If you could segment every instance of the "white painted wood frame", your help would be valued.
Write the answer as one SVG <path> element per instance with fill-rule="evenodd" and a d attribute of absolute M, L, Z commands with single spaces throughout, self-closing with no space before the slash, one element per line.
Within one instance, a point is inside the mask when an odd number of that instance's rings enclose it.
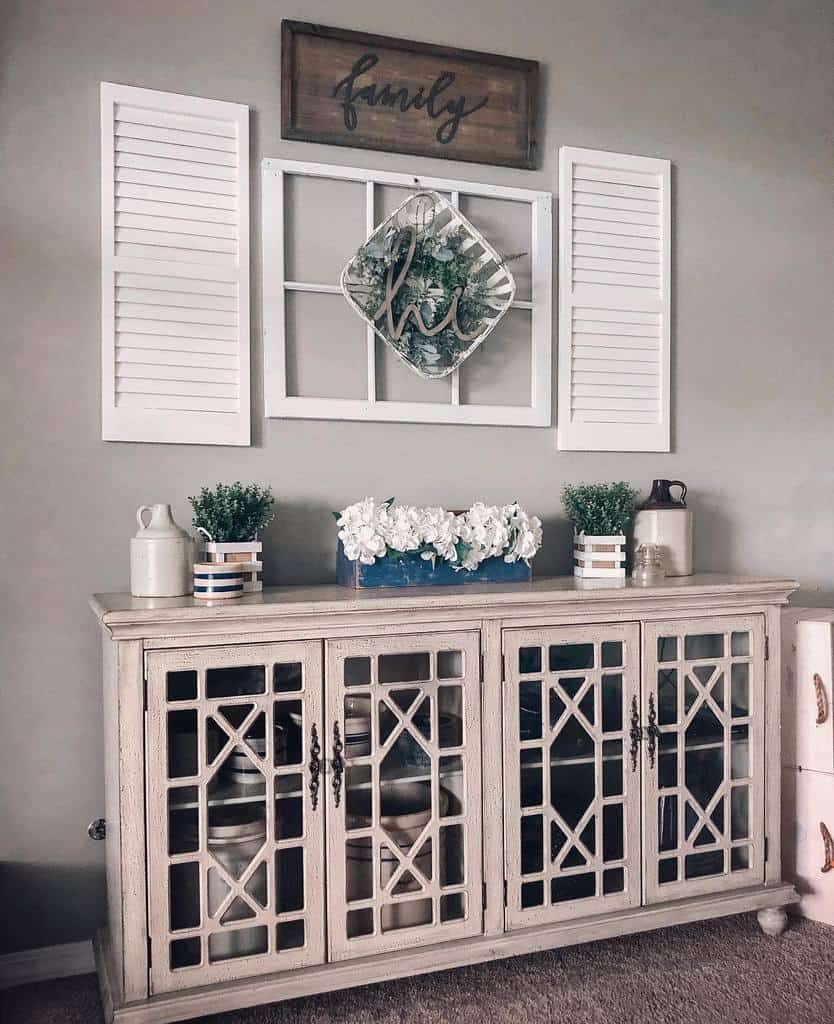
<path fill-rule="evenodd" d="M 545 427 L 551 424 L 550 398 L 552 329 L 552 195 L 548 192 L 332 165 L 266 158 L 262 163 L 264 353 L 265 408 L 267 417 Z M 530 405 L 460 404 L 459 370 L 451 375 L 451 401 L 447 403 L 378 400 L 376 376 L 376 334 L 370 326 L 366 327 L 367 365 L 367 395 L 365 399 L 293 396 L 287 390 L 285 295 L 289 292 L 341 294 L 339 283 L 312 283 L 285 279 L 284 222 L 284 178 L 291 175 L 362 183 L 365 187 L 366 235 L 375 229 L 375 188 L 385 185 L 450 193 L 453 206 L 463 197 L 495 198 L 529 205 L 531 222 L 532 291 L 530 300 L 515 300 L 511 307 L 531 311 L 531 349 Z"/>
<path fill-rule="evenodd" d="M 333 764 L 330 758 L 330 778 L 325 796 L 327 810 L 328 931 L 330 960 L 336 961 L 475 936 L 482 933 L 482 871 L 480 725 L 480 637 L 475 631 L 326 641 L 326 688 L 327 730 L 326 755 L 330 757 L 334 726 L 346 737 L 345 699 L 369 697 L 371 714 L 370 753 L 354 757 L 344 751 L 345 773 L 341 780 L 341 796 L 337 807 L 332 784 Z M 429 757 L 432 766 L 424 773 L 405 773 L 426 780 L 431 788 L 431 817 L 410 849 L 400 849 L 381 823 L 383 761 L 404 734 L 417 740 Z M 372 854 L 371 893 L 366 898 L 345 899 L 350 887 L 347 869 L 348 844 L 370 839 Z M 369 825 L 349 828 L 350 771 L 369 773 L 371 792 Z M 461 698 L 460 744 L 444 744 L 441 732 L 440 690 L 455 689 Z M 462 838 L 459 850 L 464 860 L 460 881 L 444 882 L 440 861 L 443 854 L 442 829 L 457 829 Z M 430 899 L 432 922 L 414 927 L 383 928 L 384 914 L 413 902 L 422 903 Z M 461 808 L 441 813 L 442 758 L 460 759 L 461 770 L 456 782 L 460 790 Z M 428 669 L 419 680 L 385 681 L 381 662 L 386 656 L 406 662 L 425 657 Z M 346 660 L 367 659 L 369 678 L 367 684 L 347 685 Z M 350 936 L 346 917 L 363 911 L 372 913 L 372 933 Z M 438 663 L 441 652 L 456 653 L 460 670 L 448 677 Z M 415 715 L 428 702 L 430 709 L 430 736 L 414 726 Z M 396 894 L 397 881 L 410 871 L 420 888 L 400 895 Z M 443 920 L 445 900 L 462 899 L 463 915 Z M 382 850 L 396 857 L 395 871 L 382 885 Z M 427 841 L 432 849 L 428 865 L 422 872 L 416 858 Z M 394 724 L 384 740 L 381 732 L 383 714 Z M 401 709 L 392 694 L 407 694 L 408 706 Z"/>
<path fill-rule="evenodd" d="M 506 921 L 509 930 L 639 906 L 641 899 L 641 822 L 640 751 L 632 763 L 629 747 L 630 722 L 640 689 L 640 644 L 638 624 L 505 630 L 504 638 L 504 766 L 505 876 L 507 884 Z M 564 810 L 552 789 L 553 762 L 549 750 L 565 727 L 580 726 L 592 740 L 593 797 L 574 828 L 563 818 Z M 543 818 L 541 870 L 524 872 L 524 819 Z M 525 801 L 522 789 L 523 751 L 541 752 L 541 801 Z M 594 874 L 595 893 L 580 899 L 552 900 L 550 890 L 553 879 L 562 880 Z M 586 669 L 570 668 L 552 669 L 549 662 L 550 649 L 592 647 L 594 663 Z M 604 807 L 622 807 L 621 856 L 605 859 Z M 540 698 L 540 721 L 533 724 L 531 738 L 519 738 L 525 716 L 520 691 L 527 683 Z M 621 787 L 606 793 L 603 781 L 604 761 L 609 755 L 603 744 L 621 746 Z M 603 689 L 615 684 L 619 678 L 619 726 L 603 720 Z M 603 665 L 602 645 L 621 645 L 620 665 Z M 604 893 L 604 873 L 623 869 L 623 884 Z M 553 856 L 551 830 L 554 825 L 566 838 Z M 582 680 L 572 698 L 562 684 L 577 678 Z M 567 866 L 565 862 L 570 853 L 583 859 L 583 865 Z M 525 899 L 523 893 L 538 885 L 540 897 Z M 580 837 L 590 825 L 594 838 L 585 844 Z M 537 765 L 528 765 L 527 771 L 536 771 Z M 554 717 L 553 708 L 563 709 Z"/>
<path fill-rule="evenodd" d="M 671 210 L 671 164 L 666 160 L 562 146 L 559 155 L 559 337 L 557 437 L 559 449 L 586 451 L 670 451 Z"/>
<path fill-rule="evenodd" d="M 180 443 L 246 445 L 250 444 L 249 205 L 249 108 L 239 104 L 104 83 L 101 87 L 102 433 L 103 440 Z"/>
<path fill-rule="evenodd" d="M 646 745 L 644 771 L 644 896 L 646 904 L 678 899 L 722 889 L 743 888 L 764 881 L 765 847 L 765 662 L 764 621 L 762 615 L 702 618 L 647 623 L 644 627 L 644 653 L 643 722 L 650 722 L 655 714 L 659 732 L 653 765 Z M 709 756 L 710 745 L 720 756 L 720 779 L 706 807 L 701 807 L 688 782 L 686 750 Z M 714 717 L 721 730 L 720 739 L 687 743 L 687 732 L 702 709 Z M 723 857 L 723 869 L 707 874 L 685 878 L 687 858 L 710 855 Z M 720 636 L 723 653 L 686 656 L 687 640 Z M 671 798 L 676 802 L 670 807 L 672 840 L 661 852 L 659 800 Z M 664 739 L 672 745 L 668 757 L 674 757 L 674 785 L 660 786 L 661 763 Z M 734 801 L 736 792 L 742 795 L 747 827 L 734 836 Z M 737 706 L 732 703 L 737 682 L 734 666 L 741 666 L 746 680 Z M 659 882 L 659 861 L 675 864 L 675 878 Z M 733 728 L 747 728 L 747 745 L 733 740 Z M 748 638 L 737 650 L 747 649 L 745 654 L 733 654 L 735 636 Z M 733 852 L 748 859 L 745 866 L 733 868 Z M 670 699 L 666 702 L 658 687 L 667 686 Z M 712 815 L 722 803 L 718 825 Z M 659 658 L 659 640 L 664 644 L 664 656 Z M 702 832 L 709 840 L 701 845 L 698 840 Z M 675 673 L 670 679 L 660 680 L 666 673 Z M 687 820 L 690 815 L 696 819 L 689 826 Z"/>
<path fill-rule="evenodd" d="M 307 773 L 313 727 L 322 736 L 322 659 L 320 642 L 301 642 L 153 652 L 148 653 L 147 763 L 149 910 L 151 952 L 150 987 L 152 993 L 170 992 L 203 984 L 253 976 L 277 969 L 301 967 L 324 962 L 324 810 L 321 792 L 314 810 Z M 252 799 L 265 808 L 265 843 L 237 879 L 213 856 L 207 839 L 211 804 L 232 806 Z M 180 865 L 196 865 L 199 890 L 199 921 L 173 931 L 170 869 Z M 197 791 L 197 832 L 195 848 L 173 853 L 169 852 L 170 814 L 169 792 L 187 793 L 191 788 Z M 251 796 L 239 785 L 222 799 L 208 788 L 234 749 L 247 751 L 250 764 L 264 775 L 263 788 L 253 786 Z M 169 723 L 171 716 L 185 713 L 195 716 L 195 774 L 168 778 L 174 742 Z M 284 702 L 300 703 L 302 718 L 299 757 L 290 763 L 282 763 L 275 746 L 277 708 Z M 263 669 L 264 685 L 260 693 L 227 691 L 223 696 L 208 696 L 208 673 L 214 670 L 252 667 Z M 210 938 L 253 927 L 265 929 L 264 953 L 212 960 Z M 282 888 L 278 864 L 283 851 L 301 850 L 303 870 L 299 904 L 286 912 L 278 910 L 278 895 Z M 279 837 L 278 805 L 290 796 L 301 798 L 302 832 Z M 168 673 L 196 673 L 197 683 L 194 699 L 172 698 L 167 691 Z M 188 966 L 172 967 L 171 942 L 195 939 L 199 944 L 198 960 Z M 299 688 L 283 692 L 274 682 L 274 666 L 300 664 Z M 304 944 L 280 949 L 278 931 L 282 924 L 303 921 Z M 262 715 L 265 723 L 265 755 L 261 760 L 243 737 Z M 215 872 L 227 894 L 216 908 L 209 906 L 209 872 Z M 249 885 L 261 865 L 265 865 L 266 902 L 263 906 Z M 247 905 L 249 916 L 226 923 L 222 918 L 238 900 Z M 209 724 L 222 733 L 222 746 L 216 753 L 209 750 Z M 245 716 L 239 721 L 223 714 L 231 707 Z M 300 781 L 300 794 L 293 788 Z"/>

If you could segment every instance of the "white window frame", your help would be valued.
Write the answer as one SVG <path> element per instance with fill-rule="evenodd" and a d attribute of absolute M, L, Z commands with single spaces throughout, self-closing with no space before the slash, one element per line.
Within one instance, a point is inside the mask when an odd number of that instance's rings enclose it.
<path fill-rule="evenodd" d="M 548 192 L 341 166 L 266 158 L 262 163 L 264 370 L 265 413 L 267 417 L 546 427 L 551 425 L 552 286 L 552 195 Z M 370 326 L 366 326 L 367 374 L 367 397 L 361 400 L 287 395 L 285 297 L 287 292 L 342 294 L 338 283 L 322 284 L 286 280 L 284 242 L 284 177 L 288 175 L 356 182 L 364 185 L 367 236 L 373 231 L 375 188 L 384 185 L 449 192 L 454 206 L 464 197 L 485 197 L 525 203 L 531 206 L 531 246 L 532 280 L 530 300 L 515 300 L 511 308 L 531 310 L 531 403 L 523 406 L 472 404 L 461 405 L 458 370 L 451 375 L 451 401 L 445 403 L 389 401 L 376 399 L 376 335 Z"/>

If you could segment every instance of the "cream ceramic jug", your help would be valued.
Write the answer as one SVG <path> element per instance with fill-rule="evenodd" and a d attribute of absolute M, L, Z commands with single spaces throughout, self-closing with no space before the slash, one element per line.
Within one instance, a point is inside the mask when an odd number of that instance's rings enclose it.
<path fill-rule="evenodd" d="M 135 516 L 140 529 L 130 543 L 131 577 L 131 595 L 138 597 L 171 597 L 189 595 L 192 588 L 192 565 L 194 557 L 194 546 L 192 538 L 174 522 L 171 512 L 171 506 L 166 504 L 156 504 L 151 506 L 140 506 Z"/>

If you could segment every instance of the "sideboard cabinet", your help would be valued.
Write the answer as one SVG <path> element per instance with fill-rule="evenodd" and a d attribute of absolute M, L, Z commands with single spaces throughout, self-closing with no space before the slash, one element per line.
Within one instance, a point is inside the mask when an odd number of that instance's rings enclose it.
<path fill-rule="evenodd" d="M 106 809 L 90 833 L 107 838 L 108 922 L 95 944 L 107 1020 L 153 1024 L 694 920 L 756 910 L 763 930 L 778 935 L 796 893 L 780 877 L 779 613 L 795 583 L 711 575 L 673 579 L 655 587 L 599 586 L 562 578 L 499 586 L 481 585 L 359 593 L 328 586 L 267 589 L 232 603 L 202 606 L 188 598 L 153 600 L 101 594 L 92 601 L 103 630 Z"/>

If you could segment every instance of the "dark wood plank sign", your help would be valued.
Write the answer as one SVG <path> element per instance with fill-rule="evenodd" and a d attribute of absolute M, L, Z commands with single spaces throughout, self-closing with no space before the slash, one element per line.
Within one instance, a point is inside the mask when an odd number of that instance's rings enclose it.
<path fill-rule="evenodd" d="M 451 48 L 286 20 L 282 22 L 282 138 L 527 168 L 535 167 L 535 122 L 539 62 Z"/>

